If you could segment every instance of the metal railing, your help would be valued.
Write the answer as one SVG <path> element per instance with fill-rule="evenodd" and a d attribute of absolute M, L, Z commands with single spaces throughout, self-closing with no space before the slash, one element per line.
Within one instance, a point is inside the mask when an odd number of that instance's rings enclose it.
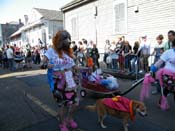
<path fill-rule="evenodd" d="M 110 70 L 114 72 L 123 74 L 128 75 L 134 75 L 136 80 L 137 80 L 139 75 L 145 75 L 143 74 L 149 71 L 149 67 L 154 63 L 154 60 L 155 56 L 154 55 L 146 56 L 141 56 L 139 57 L 133 54 L 131 54 L 125 57 L 119 54 L 114 53 L 112 54 L 108 54 L 100 53 L 100 57 L 99 62 L 104 64 L 100 64 L 106 66 L 101 66 L 102 69 L 109 70 L 110 72 Z"/>

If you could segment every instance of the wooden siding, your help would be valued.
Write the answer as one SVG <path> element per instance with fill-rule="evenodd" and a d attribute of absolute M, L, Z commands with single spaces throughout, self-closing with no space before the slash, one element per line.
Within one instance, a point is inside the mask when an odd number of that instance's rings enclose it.
<path fill-rule="evenodd" d="M 100 48 L 102 53 L 102 48 L 104 48 L 104 44 L 106 39 L 108 39 L 111 41 L 115 40 L 116 41 L 118 36 L 121 35 L 125 35 L 127 40 L 129 40 L 132 45 L 133 45 L 134 41 L 138 40 L 139 36 L 143 34 L 149 35 L 148 36 L 149 40 L 153 43 L 155 43 L 155 39 L 158 34 L 163 34 L 165 37 L 165 42 L 166 40 L 167 32 L 170 30 L 175 30 L 175 0 L 128 0 L 127 9 L 127 34 L 114 34 L 113 29 L 114 31 L 113 8 L 113 0 L 98 0 L 100 1 L 90 3 L 88 4 L 72 10 L 65 13 L 65 28 L 69 31 L 71 31 L 71 19 L 74 15 L 78 17 L 78 37 L 74 38 L 71 39 L 76 40 L 81 40 L 82 38 L 86 38 L 87 40 L 91 39 L 95 41 L 96 37 L 95 36 L 96 32 L 95 34 L 95 26 L 97 30 L 97 40 L 98 48 Z M 93 10 L 93 9 L 96 5 L 98 8 L 98 14 L 96 19 L 94 19 Z M 139 6 L 139 12 L 135 14 L 134 8 L 135 10 L 135 6 Z"/>
<path fill-rule="evenodd" d="M 175 1 L 173 0 L 141 0 L 143 1 L 143 5 L 139 0 L 134 0 L 138 2 L 135 2 L 135 4 L 139 6 L 139 12 L 137 13 L 134 12 L 134 7 L 131 2 L 133 0 L 129 0 L 128 3 L 128 31 L 127 38 L 132 41 L 135 41 L 138 37 L 139 35 L 143 34 L 147 34 L 149 39 L 152 41 L 150 42 L 155 42 L 155 39 L 158 34 L 163 34 L 165 37 L 165 42 L 166 40 L 167 32 L 172 29 L 175 30 L 175 11 L 174 7 L 175 5 Z"/>

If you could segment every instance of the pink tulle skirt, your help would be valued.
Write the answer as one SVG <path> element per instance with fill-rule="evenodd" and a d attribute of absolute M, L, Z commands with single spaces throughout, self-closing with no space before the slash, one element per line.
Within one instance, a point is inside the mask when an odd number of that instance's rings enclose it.
<path fill-rule="evenodd" d="M 167 99 L 163 94 L 163 75 L 168 75 L 173 76 L 173 79 L 175 79 L 175 73 L 174 73 L 171 71 L 167 69 L 163 68 L 159 70 L 156 74 L 156 79 L 158 79 L 160 83 L 161 89 L 161 93 L 162 95 L 160 99 L 160 106 L 162 110 L 167 110 L 169 107 Z M 144 78 L 143 85 L 142 83 L 142 88 L 140 94 L 140 100 L 143 101 L 144 99 L 149 97 L 151 87 L 151 83 L 155 81 L 155 80 L 150 74 L 146 74 Z"/>
<path fill-rule="evenodd" d="M 149 97 L 149 93 L 151 88 L 151 83 L 155 81 L 155 79 L 149 74 L 145 74 L 144 81 L 143 82 L 141 91 L 140 96 L 140 100 L 142 101 L 145 99 L 143 98 L 148 98 Z"/>

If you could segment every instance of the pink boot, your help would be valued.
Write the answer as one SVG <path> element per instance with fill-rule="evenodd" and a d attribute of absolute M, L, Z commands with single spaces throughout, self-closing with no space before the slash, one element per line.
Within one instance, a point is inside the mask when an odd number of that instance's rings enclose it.
<path fill-rule="evenodd" d="M 69 130 L 66 126 L 66 122 L 64 122 L 64 123 L 59 125 L 60 129 L 60 131 L 69 131 Z"/>
<path fill-rule="evenodd" d="M 67 121 L 68 125 L 71 125 L 69 126 L 73 129 L 76 129 L 78 126 L 78 124 L 72 119 Z"/>

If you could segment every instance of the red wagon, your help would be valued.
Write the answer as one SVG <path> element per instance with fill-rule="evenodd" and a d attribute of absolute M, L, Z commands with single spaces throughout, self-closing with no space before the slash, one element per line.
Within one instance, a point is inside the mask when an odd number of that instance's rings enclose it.
<path fill-rule="evenodd" d="M 88 79 L 88 75 L 93 71 L 90 68 L 86 67 L 81 67 L 79 68 L 78 69 L 79 72 L 78 75 L 79 73 L 78 78 L 78 82 L 77 82 L 79 86 L 80 91 L 80 95 L 83 97 L 85 97 L 89 91 L 90 92 L 91 92 L 99 94 L 108 95 L 113 95 L 111 96 L 117 95 L 121 92 L 120 91 L 118 88 L 114 90 L 110 90 L 108 89 L 104 86 L 98 83 L 89 81 Z"/>

